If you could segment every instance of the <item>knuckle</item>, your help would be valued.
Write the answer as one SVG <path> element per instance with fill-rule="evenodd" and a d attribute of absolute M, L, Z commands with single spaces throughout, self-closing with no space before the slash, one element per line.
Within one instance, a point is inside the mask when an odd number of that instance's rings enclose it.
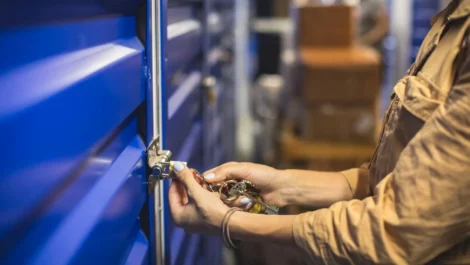
<path fill-rule="evenodd" d="M 224 166 L 228 167 L 235 166 L 241 163 L 233 161 L 232 161 L 231 162 L 225 163 Z"/>
<path fill-rule="evenodd" d="M 216 172 L 220 173 L 218 174 L 223 173 L 227 171 L 230 171 L 230 169 L 240 164 L 237 162 L 229 162 L 227 163 L 226 163 L 220 166 L 216 169 Z"/>
<path fill-rule="evenodd" d="M 177 175 L 182 179 L 186 180 L 190 178 L 191 176 L 192 178 L 192 173 L 188 170 L 184 169 L 184 170 L 178 173 Z"/>

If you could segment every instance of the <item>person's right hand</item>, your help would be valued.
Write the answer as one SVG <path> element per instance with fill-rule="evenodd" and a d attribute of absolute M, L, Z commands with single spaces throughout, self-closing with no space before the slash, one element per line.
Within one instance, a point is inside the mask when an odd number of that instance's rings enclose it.
<path fill-rule="evenodd" d="M 211 183 L 217 183 L 232 179 L 240 181 L 245 180 L 252 182 L 259 191 L 260 189 L 260 196 L 266 204 L 282 207 L 286 205 L 286 203 L 283 199 L 282 192 L 285 187 L 286 181 L 280 170 L 277 170 L 271 167 L 250 163 L 244 163 L 230 162 L 207 171 L 203 175 L 206 182 Z M 245 207 L 251 203 L 247 198 L 242 197 L 230 206 Z"/>

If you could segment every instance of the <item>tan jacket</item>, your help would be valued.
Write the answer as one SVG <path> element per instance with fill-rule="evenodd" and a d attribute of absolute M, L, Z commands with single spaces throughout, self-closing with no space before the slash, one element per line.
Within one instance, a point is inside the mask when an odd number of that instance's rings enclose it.
<path fill-rule="evenodd" d="M 303 214 L 297 217 L 294 224 L 294 236 L 297 244 L 308 254 L 310 264 L 470 264 L 470 55 L 468 30 L 470 26 L 470 0 L 454 1 L 433 19 L 433 26 L 422 45 L 417 58 L 405 77 L 396 84 L 385 119 L 377 150 L 367 167 L 343 172 L 351 187 L 355 200 L 337 203 L 329 208 Z"/>

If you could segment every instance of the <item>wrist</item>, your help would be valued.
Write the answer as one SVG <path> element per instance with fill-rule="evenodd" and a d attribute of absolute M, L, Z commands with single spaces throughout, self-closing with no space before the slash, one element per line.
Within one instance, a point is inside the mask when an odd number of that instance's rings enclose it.
<path fill-rule="evenodd" d="M 230 209 L 231 208 L 227 207 L 224 203 L 223 207 L 219 207 L 221 208 L 216 212 L 216 214 L 211 216 L 213 217 L 209 219 L 209 224 L 218 231 L 222 228 L 224 218 L 225 218 Z"/>
<path fill-rule="evenodd" d="M 279 207 L 283 207 L 291 205 L 295 205 L 298 204 L 298 200 L 300 196 L 297 185 L 295 174 L 292 174 L 292 170 L 278 170 L 278 175 L 279 183 L 277 188 L 278 194 L 283 205 L 278 205 Z"/>
<path fill-rule="evenodd" d="M 287 181 L 284 185 L 281 196 L 287 205 L 292 205 L 307 206 L 311 208 L 320 208 L 327 207 L 339 201 L 350 200 L 351 198 L 351 193 L 349 185 L 342 173 L 334 172 L 306 171 L 304 170 L 287 170 L 284 174 Z"/>
<path fill-rule="evenodd" d="M 243 212 L 235 212 L 232 216 L 228 224 L 230 227 L 230 236 L 232 239 L 245 241 L 288 244 L 294 244 L 293 235 L 293 223 L 296 216 L 294 215 L 266 215 L 254 214 Z"/>
<path fill-rule="evenodd" d="M 232 208 L 228 210 L 223 219 L 221 229 L 222 233 L 222 237 L 226 246 L 229 248 L 238 248 L 233 242 L 231 238 L 230 229 L 230 225 L 229 225 L 231 217 L 238 211 L 241 211 L 241 209 L 237 208 Z"/>

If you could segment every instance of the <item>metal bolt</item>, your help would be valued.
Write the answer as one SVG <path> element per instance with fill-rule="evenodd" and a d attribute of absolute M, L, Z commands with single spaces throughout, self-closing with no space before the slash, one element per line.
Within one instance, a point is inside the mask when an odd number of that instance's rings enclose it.
<path fill-rule="evenodd" d="M 155 177 L 160 178 L 162 177 L 163 173 L 163 167 L 160 165 L 158 165 L 152 168 L 152 173 Z"/>

